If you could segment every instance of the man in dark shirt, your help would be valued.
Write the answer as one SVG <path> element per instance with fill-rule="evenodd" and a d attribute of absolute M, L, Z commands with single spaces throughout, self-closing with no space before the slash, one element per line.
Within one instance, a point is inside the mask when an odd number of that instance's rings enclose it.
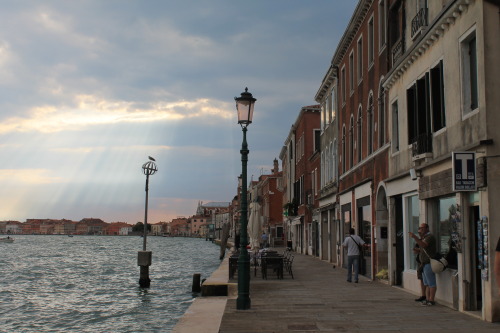
<path fill-rule="evenodd" d="M 428 224 L 422 223 L 419 228 L 419 233 L 424 235 L 420 240 L 419 236 L 409 231 L 409 236 L 413 238 L 420 248 L 419 259 L 423 267 L 423 281 L 426 288 L 426 300 L 422 302 L 422 305 L 430 306 L 435 305 L 435 296 L 437 288 L 436 282 L 436 278 L 435 274 L 432 270 L 430 262 L 430 258 L 435 257 L 437 250 L 437 245 L 436 238 L 430 233 Z"/>

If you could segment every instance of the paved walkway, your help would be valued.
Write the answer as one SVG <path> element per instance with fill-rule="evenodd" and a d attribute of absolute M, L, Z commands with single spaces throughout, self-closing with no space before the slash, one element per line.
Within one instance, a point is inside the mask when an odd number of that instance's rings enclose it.
<path fill-rule="evenodd" d="M 346 270 L 342 268 L 333 269 L 331 264 L 309 256 L 295 254 L 293 269 L 295 280 L 285 273 L 285 280 L 278 280 L 271 273 L 268 280 L 263 280 L 259 275 L 251 280 L 250 287 L 251 310 L 236 310 L 236 298 L 228 298 L 220 325 L 219 333 L 263 332 L 388 332 L 500 332 L 500 323 L 488 323 L 472 316 L 440 305 L 428 307 L 414 301 L 416 296 L 396 287 L 392 287 L 380 282 L 373 282 L 361 277 L 358 284 L 346 283 Z"/>

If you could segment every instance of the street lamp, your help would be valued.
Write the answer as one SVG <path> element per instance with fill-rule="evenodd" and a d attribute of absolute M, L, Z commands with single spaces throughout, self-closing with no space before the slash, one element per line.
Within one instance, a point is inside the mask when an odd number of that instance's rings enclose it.
<path fill-rule="evenodd" d="M 250 264 L 249 255 L 246 247 L 248 242 L 247 235 L 247 225 L 248 221 L 247 214 L 247 165 L 249 152 L 246 138 L 247 126 L 252 123 L 253 112 L 256 99 L 248 92 L 248 88 L 245 88 L 245 92 L 242 92 L 240 97 L 235 97 L 238 121 L 242 128 L 243 134 L 243 139 L 241 151 L 242 171 L 242 179 L 241 188 L 242 186 L 240 225 L 240 252 L 238 260 L 238 287 L 237 310 L 243 310 L 250 309 L 251 302 L 249 295 L 250 273 Z"/>
<path fill-rule="evenodd" d="M 159 170 L 154 162 L 155 158 L 149 157 L 149 161 L 142 165 L 143 172 L 146 176 L 146 181 L 145 190 L 146 194 L 145 205 L 144 231 L 143 238 L 143 250 L 138 252 L 138 264 L 140 267 L 140 276 L 139 283 L 140 287 L 146 288 L 150 288 L 149 270 L 152 260 L 152 251 L 146 251 L 147 235 L 147 227 L 148 205 L 149 176 L 154 174 Z"/>

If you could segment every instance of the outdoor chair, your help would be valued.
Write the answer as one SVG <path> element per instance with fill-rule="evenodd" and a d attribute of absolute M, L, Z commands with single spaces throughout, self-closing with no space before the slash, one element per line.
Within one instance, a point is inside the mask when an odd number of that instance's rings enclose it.
<path fill-rule="evenodd" d="M 292 255 L 291 254 L 289 258 L 285 258 L 284 263 L 285 268 L 290 275 L 291 275 L 292 279 L 294 279 L 293 274 L 292 266 L 293 264 L 294 256 Z"/>

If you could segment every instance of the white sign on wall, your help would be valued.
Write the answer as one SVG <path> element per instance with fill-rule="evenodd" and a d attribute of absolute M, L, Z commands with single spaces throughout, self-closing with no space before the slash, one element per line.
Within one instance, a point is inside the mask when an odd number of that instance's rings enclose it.
<path fill-rule="evenodd" d="M 452 171 L 453 191 L 476 191 L 477 186 L 476 177 L 476 163 L 475 152 L 452 152 Z"/>

